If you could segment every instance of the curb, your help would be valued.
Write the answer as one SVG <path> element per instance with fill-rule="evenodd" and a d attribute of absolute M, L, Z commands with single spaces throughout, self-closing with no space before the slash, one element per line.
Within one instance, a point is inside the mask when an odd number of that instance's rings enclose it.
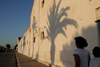
<path fill-rule="evenodd" d="M 18 59 L 17 54 L 16 54 L 17 66 L 17 67 L 21 67 L 20 63 Z"/>

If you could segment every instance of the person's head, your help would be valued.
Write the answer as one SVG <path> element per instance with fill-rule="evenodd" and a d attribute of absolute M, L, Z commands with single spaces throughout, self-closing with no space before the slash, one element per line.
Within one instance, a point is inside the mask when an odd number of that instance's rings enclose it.
<path fill-rule="evenodd" d="M 74 38 L 76 43 L 76 47 L 79 48 L 83 48 L 87 46 L 88 46 L 88 44 L 86 40 L 87 39 L 83 39 L 85 38 L 78 36 L 80 37 L 76 37 Z"/>
<path fill-rule="evenodd" d="M 92 50 L 94 57 L 100 57 L 100 52 L 99 54 L 100 50 L 100 47 L 96 47 L 98 46 L 94 47 L 93 52 Z"/>

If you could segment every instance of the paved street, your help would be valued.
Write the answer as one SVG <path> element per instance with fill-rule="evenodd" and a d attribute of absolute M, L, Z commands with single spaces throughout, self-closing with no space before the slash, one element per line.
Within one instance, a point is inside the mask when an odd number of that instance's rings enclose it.
<path fill-rule="evenodd" d="M 15 52 L 8 52 L 6 53 L 0 54 L 0 67 L 16 67 L 16 61 L 15 56 Z"/>
<path fill-rule="evenodd" d="M 16 53 L 20 64 L 21 66 L 22 67 L 50 67 L 48 66 L 47 66 L 41 63 L 30 58 L 26 56 L 19 53 Z"/>

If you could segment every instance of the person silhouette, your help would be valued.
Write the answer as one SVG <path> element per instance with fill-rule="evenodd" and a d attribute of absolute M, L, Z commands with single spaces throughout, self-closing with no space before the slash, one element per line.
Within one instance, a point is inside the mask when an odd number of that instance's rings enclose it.
<path fill-rule="evenodd" d="M 89 67 L 90 55 L 90 53 L 85 49 L 84 48 L 88 46 L 88 44 L 86 40 L 87 39 L 83 39 L 85 38 L 78 36 L 80 37 L 75 37 L 75 39 L 74 37 L 77 49 L 75 49 L 73 53 L 75 61 L 75 67 Z"/>
<path fill-rule="evenodd" d="M 98 46 L 94 47 L 94 50 L 93 48 L 92 52 L 94 56 L 94 58 L 90 60 L 90 62 L 89 67 L 100 67 L 100 47 L 96 47 Z"/>

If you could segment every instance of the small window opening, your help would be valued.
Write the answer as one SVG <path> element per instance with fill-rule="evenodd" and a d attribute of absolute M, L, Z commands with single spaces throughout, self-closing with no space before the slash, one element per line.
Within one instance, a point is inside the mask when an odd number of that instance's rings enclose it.
<path fill-rule="evenodd" d="M 35 22 L 35 16 L 33 16 L 33 22 Z"/>
<path fill-rule="evenodd" d="M 44 5 L 44 0 L 42 2 L 42 8 Z"/>
<path fill-rule="evenodd" d="M 44 32 L 41 32 L 41 39 L 44 39 Z"/>
<path fill-rule="evenodd" d="M 35 20 L 35 16 L 33 16 L 33 20 Z"/>
<path fill-rule="evenodd" d="M 35 38 L 34 36 L 33 43 L 35 43 L 36 36 Z"/>

